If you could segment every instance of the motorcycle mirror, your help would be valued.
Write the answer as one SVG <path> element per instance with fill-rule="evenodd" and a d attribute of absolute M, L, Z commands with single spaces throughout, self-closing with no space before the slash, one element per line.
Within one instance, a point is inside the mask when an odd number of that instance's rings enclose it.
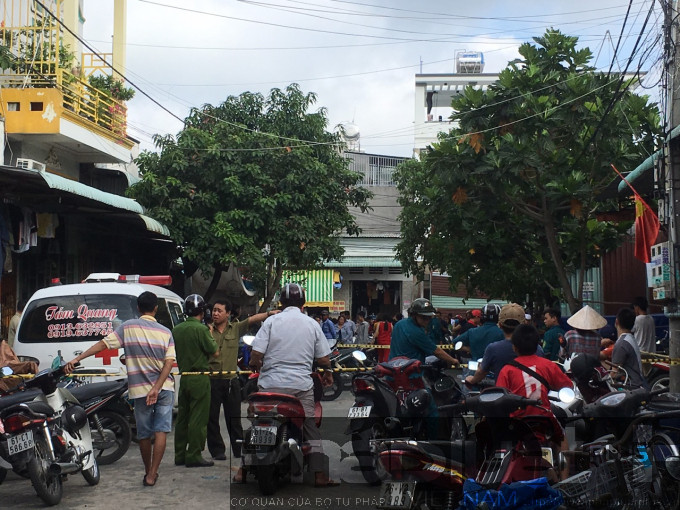
<path fill-rule="evenodd" d="M 0 371 L 1 372 L 3 376 L 9 376 L 13 374 L 15 374 L 14 373 L 13 369 L 7 366 L 6 367 L 2 367 L 2 368 Z"/>
<path fill-rule="evenodd" d="M 462 349 L 463 345 L 463 342 L 461 341 L 457 341 L 454 346 L 454 350 L 458 351 L 458 350 Z"/>
<path fill-rule="evenodd" d="M 468 369 L 472 371 L 476 371 L 478 369 L 479 363 L 478 361 L 469 361 L 468 364 Z"/>
<path fill-rule="evenodd" d="M 244 335 L 242 338 L 244 343 L 249 346 L 251 346 L 255 338 L 255 336 L 253 335 Z"/>
<path fill-rule="evenodd" d="M 356 350 L 352 352 L 352 356 L 356 359 L 361 362 L 365 361 L 367 358 L 366 354 L 364 352 L 357 350 Z"/>
<path fill-rule="evenodd" d="M 559 398 L 561 402 L 569 404 L 570 403 L 574 401 L 575 397 L 575 393 L 573 389 L 571 388 L 566 387 L 561 389 L 560 389 L 558 393 L 558 398 Z"/>
<path fill-rule="evenodd" d="M 670 456 L 665 459 L 665 467 L 669 475 L 674 479 L 680 481 L 680 456 Z"/>

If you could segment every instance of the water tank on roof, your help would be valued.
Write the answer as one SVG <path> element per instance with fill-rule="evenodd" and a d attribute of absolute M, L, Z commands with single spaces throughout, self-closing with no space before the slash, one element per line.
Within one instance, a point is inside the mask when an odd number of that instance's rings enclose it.
<path fill-rule="evenodd" d="M 342 136 L 348 141 L 355 141 L 359 139 L 360 135 L 360 131 L 358 126 L 350 122 L 345 122 L 340 125 L 340 131 Z"/>
<path fill-rule="evenodd" d="M 463 74 L 478 74 L 483 72 L 484 64 L 483 52 L 467 51 L 462 51 L 457 53 L 456 58 L 456 73 Z"/>

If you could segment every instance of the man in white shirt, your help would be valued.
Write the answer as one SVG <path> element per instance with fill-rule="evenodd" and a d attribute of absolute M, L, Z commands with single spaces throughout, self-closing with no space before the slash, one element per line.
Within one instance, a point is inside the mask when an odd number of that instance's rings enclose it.
<path fill-rule="evenodd" d="M 250 366 L 259 371 L 258 386 L 259 390 L 292 395 L 299 399 L 305 411 L 303 434 L 311 447 L 310 468 L 315 474 L 315 487 L 339 484 L 330 479 L 321 466 L 323 462 L 323 454 L 320 431 L 316 426 L 314 418 L 314 400 L 313 381 L 310 375 L 315 360 L 319 368 L 330 369 L 323 373 L 324 384 L 330 385 L 334 382 L 329 358 L 330 350 L 329 344 L 317 322 L 301 312 L 305 302 L 304 288 L 295 283 L 290 283 L 282 287 L 280 301 L 284 308 L 282 312 L 266 320 L 258 332 L 252 346 Z"/>
<path fill-rule="evenodd" d="M 653 317 L 647 314 L 648 302 L 645 297 L 639 296 L 633 299 L 632 306 L 635 312 L 635 323 L 632 329 L 632 332 L 638 344 L 640 351 L 652 353 L 656 353 L 656 346 L 655 323 Z"/>

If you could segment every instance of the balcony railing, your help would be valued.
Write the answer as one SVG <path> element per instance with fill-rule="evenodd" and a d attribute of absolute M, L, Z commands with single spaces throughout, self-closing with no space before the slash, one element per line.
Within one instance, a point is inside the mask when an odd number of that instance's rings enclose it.
<path fill-rule="evenodd" d="M 350 162 L 348 167 L 352 170 L 362 174 L 363 178 L 360 184 L 364 186 L 395 186 L 393 175 L 397 166 L 409 158 L 398 157 L 382 156 L 358 153 L 348 153 L 344 155 Z"/>
<path fill-rule="evenodd" d="M 8 74 L 0 75 L 0 88 L 56 88 L 62 92 L 62 106 L 67 111 L 73 112 L 83 121 L 91 123 L 103 128 L 116 138 L 126 138 L 126 126 L 127 108 L 123 103 L 116 100 L 106 93 L 92 86 L 64 69 L 56 69 L 56 74 L 49 75 L 28 73 L 28 75 Z"/>

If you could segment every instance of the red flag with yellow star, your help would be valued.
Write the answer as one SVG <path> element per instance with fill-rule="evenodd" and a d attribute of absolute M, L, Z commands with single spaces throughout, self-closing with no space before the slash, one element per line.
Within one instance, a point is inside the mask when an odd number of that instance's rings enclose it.
<path fill-rule="evenodd" d="M 655 242 L 657 238 L 660 226 L 658 216 L 639 195 L 635 192 L 636 219 L 635 217 L 635 241 L 634 254 L 636 258 L 646 263 L 651 262 L 650 251 L 651 247 Z"/>
<path fill-rule="evenodd" d="M 634 195 L 636 212 L 635 219 L 635 237 L 634 256 L 643 262 L 648 263 L 651 261 L 650 251 L 657 238 L 660 227 L 658 216 L 637 192 L 612 163 L 611 166 L 632 191 Z"/>

